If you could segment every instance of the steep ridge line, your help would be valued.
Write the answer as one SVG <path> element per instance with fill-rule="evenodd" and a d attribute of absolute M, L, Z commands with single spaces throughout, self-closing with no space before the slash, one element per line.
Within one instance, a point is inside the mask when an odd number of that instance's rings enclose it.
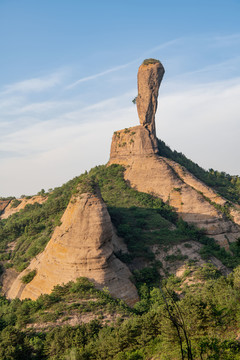
<path fill-rule="evenodd" d="M 151 62 L 149 65 L 147 60 L 139 67 L 138 76 L 138 89 L 141 89 L 141 94 L 138 94 L 137 101 L 140 126 L 122 130 L 115 132 L 112 139 L 110 158 L 108 165 L 115 164 L 125 165 L 126 169 L 124 176 L 130 186 L 140 191 L 156 195 L 173 207 L 179 215 L 184 220 L 195 225 L 200 228 L 204 228 L 207 234 L 214 238 L 222 246 L 228 249 L 229 243 L 237 240 L 240 236 L 240 211 L 238 206 L 226 200 L 205 184 L 194 176 L 185 168 L 174 161 L 158 155 L 155 144 L 157 141 L 155 133 L 155 116 L 156 108 L 152 104 L 152 98 L 154 98 L 154 94 L 158 94 L 159 84 L 157 72 L 158 65 L 156 60 L 154 66 Z M 142 98 L 143 93 L 147 94 L 144 104 L 144 109 L 152 108 L 152 110 L 149 122 L 153 125 L 148 126 L 148 133 L 145 128 L 147 121 L 143 122 L 141 111 L 139 114 L 139 102 Z M 156 84 L 150 90 L 149 86 L 150 83 Z M 153 73 L 156 77 L 155 81 L 152 80 Z M 153 66 L 156 67 L 154 74 L 152 71 Z M 155 138 L 154 142 L 150 142 L 149 139 Z M 144 76 L 140 75 L 144 72 Z"/>

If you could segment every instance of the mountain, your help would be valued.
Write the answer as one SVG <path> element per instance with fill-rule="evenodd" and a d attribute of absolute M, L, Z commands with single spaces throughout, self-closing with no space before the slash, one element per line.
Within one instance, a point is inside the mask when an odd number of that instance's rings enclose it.
<path fill-rule="evenodd" d="M 165 69 L 157 59 L 146 59 L 140 67 L 138 73 L 138 95 L 135 100 L 141 125 L 116 131 L 113 135 L 108 165 L 98 166 L 48 193 L 43 190 L 33 197 L 18 199 L 11 198 L 0 200 L 0 251 L 2 292 L 1 315 L 0 358 L 5 359 L 25 358 L 34 359 L 130 359 L 239 359 L 240 348 L 238 326 L 240 315 L 239 301 L 240 247 L 240 178 L 211 170 L 205 171 L 182 154 L 172 150 L 156 137 L 155 122 L 159 89 Z"/>

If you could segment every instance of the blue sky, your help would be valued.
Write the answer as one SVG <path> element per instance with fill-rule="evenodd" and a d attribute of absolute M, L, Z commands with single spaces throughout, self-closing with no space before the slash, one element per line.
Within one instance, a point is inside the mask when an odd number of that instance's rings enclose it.
<path fill-rule="evenodd" d="M 240 175 L 239 153 L 240 149 L 239 135 L 240 61 L 240 0 L 203 0 L 129 1 L 33 0 L 0 0 L 0 66 L 1 70 L 0 85 L 0 196 L 34 194 L 43 188 L 48 189 L 59 185 L 94 166 L 108 161 L 112 133 L 116 130 L 138 124 L 137 111 L 131 101 L 137 94 L 137 68 L 145 58 L 153 57 L 161 60 L 166 71 L 161 87 L 156 122 L 158 136 L 174 149 L 180 151 L 206 169 L 211 168 Z"/>

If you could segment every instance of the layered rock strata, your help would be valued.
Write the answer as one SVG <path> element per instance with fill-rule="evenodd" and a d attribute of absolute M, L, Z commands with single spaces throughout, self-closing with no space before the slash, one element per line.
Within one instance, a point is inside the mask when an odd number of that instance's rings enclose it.
<path fill-rule="evenodd" d="M 117 237 L 114 233 L 112 223 L 105 204 L 100 197 L 89 193 L 85 193 L 72 198 L 61 220 L 63 224 L 56 228 L 51 239 L 43 252 L 33 259 L 28 268 L 21 273 L 6 292 L 7 298 L 13 298 L 18 297 L 21 299 L 27 298 L 36 299 L 40 294 L 50 293 L 55 285 L 67 283 L 71 280 L 75 280 L 79 277 L 87 277 L 100 289 L 107 287 L 112 295 L 122 299 L 129 305 L 133 305 L 138 299 L 136 288 L 130 280 L 131 273 L 125 264 L 122 263 L 114 254 L 114 247 L 120 246 L 121 242 L 117 243 Z M 37 270 L 36 275 L 30 283 L 26 284 L 22 283 L 21 278 L 32 270 Z"/>
<path fill-rule="evenodd" d="M 119 161 L 119 159 L 126 160 L 130 157 L 150 156 L 158 152 L 157 147 L 155 143 L 151 141 L 151 139 L 149 135 L 149 131 L 143 126 L 139 125 L 131 128 L 121 130 L 114 133 L 112 142 L 111 146 L 110 157 L 112 163 L 114 160 Z"/>
<path fill-rule="evenodd" d="M 5 219 L 12 215 L 13 214 L 20 211 L 20 210 L 24 209 L 26 205 L 37 203 L 41 204 L 47 200 L 47 197 L 40 196 L 36 195 L 37 196 L 32 196 L 30 199 L 26 198 L 16 199 L 20 202 L 19 203 L 15 208 L 13 205 L 14 200 L 8 201 L 6 205 L 3 209 L 2 212 L 0 210 L 0 219 Z M 1 207 L 1 202 L 0 205 Z"/>
<path fill-rule="evenodd" d="M 4 211 L 4 210 L 8 205 L 10 202 L 10 200 L 0 200 L 0 216 Z"/>
<path fill-rule="evenodd" d="M 137 99 L 138 111 L 140 122 L 140 126 L 122 130 L 115 132 L 113 136 L 112 141 L 109 165 L 114 163 L 126 166 L 125 178 L 132 187 L 140 191 L 155 195 L 171 205 L 184 220 L 206 230 L 207 235 L 214 237 L 222 246 L 228 249 L 230 242 L 235 241 L 240 235 L 240 214 L 239 207 L 233 203 L 229 210 L 229 218 L 224 215 L 220 208 L 227 204 L 227 201 L 195 177 L 183 167 L 171 160 L 157 155 L 157 144 L 151 139 L 156 139 L 155 130 L 155 121 L 154 117 L 157 104 L 156 98 L 161 77 L 164 71 L 161 65 L 148 65 L 141 65 L 138 74 L 138 82 L 139 94 Z M 231 215 L 233 222 L 229 219 Z M 152 87 L 148 84 L 154 84 Z"/>
<path fill-rule="evenodd" d="M 138 95 L 136 99 L 137 108 L 140 124 L 148 129 L 151 134 L 156 136 L 155 125 L 155 114 L 157 109 L 159 88 L 165 71 L 161 63 L 157 60 L 149 59 L 150 61 L 145 60 L 139 68 L 138 73 Z"/>

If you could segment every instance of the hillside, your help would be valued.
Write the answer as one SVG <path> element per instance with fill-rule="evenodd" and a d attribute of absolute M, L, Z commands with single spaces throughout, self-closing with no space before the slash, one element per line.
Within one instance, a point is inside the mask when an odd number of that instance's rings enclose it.
<path fill-rule="evenodd" d="M 0 359 L 150 359 L 240 359 L 239 323 L 240 315 L 239 301 L 240 277 L 240 182 L 239 176 L 232 176 L 212 170 L 206 171 L 180 153 L 173 151 L 162 141 L 156 138 L 155 117 L 159 87 L 165 70 L 158 60 L 148 59 L 140 66 L 138 76 L 138 96 L 136 101 L 140 125 L 130 128 L 116 131 L 113 136 L 109 161 L 107 165 L 98 166 L 46 194 L 43 189 L 37 196 L 19 199 L 10 198 L 0 200 L 0 251 L 2 294 L 0 311 L 1 315 Z"/>

